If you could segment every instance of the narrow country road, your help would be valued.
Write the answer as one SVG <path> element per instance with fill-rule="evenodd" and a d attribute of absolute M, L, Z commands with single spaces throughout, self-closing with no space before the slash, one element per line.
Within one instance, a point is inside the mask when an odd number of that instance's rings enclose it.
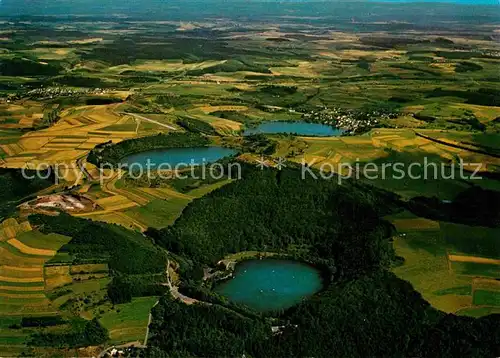
<path fill-rule="evenodd" d="M 158 125 L 169 129 L 174 131 L 178 130 L 175 127 L 162 123 L 158 121 L 153 120 L 137 114 L 125 112 L 122 113 L 129 115 L 130 115 L 136 118 L 149 122 L 153 123 Z"/>

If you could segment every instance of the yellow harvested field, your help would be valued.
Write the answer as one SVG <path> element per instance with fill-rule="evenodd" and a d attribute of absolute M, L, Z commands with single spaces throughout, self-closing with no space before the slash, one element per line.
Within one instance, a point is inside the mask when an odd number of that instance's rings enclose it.
<path fill-rule="evenodd" d="M 80 157 L 86 154 L 86 151 L 82 150 L 68 150 L 66 151 L 59 151 L 54 153 L 54 152 L 44 158 L 48 161 L 56 163 L 59 163 L 63 161 L 71 160 L 75 160 Z"/>
<path fill-rule="evenodd" d="M 30 221 L 25 221 L 19 224 L 20 226 L 21 231 L 24 232 L 32 231 L 32 228 L 29 222 Z"/>
<path fill-rule="evenodd" d="M 399 230 L 439 230 L 440 226 L 439 222 L 423 218 L 415 218 L 411 219 L 401 219 L 393 220 L 392 222 L 396 227 Z"/>
<path fill-rule="evenodd" d="M 4 277 L 19 278 L 34 278 L 43 279 L 43 266 L 35 266 L 27 267 L 17 266 L 19 267 L 13 266 L 0 266 L 0 276 Z"/>
<path fill-rule="evenodd" d="M 36 150 L 43 147 L 46 144 L 55 138 L 56 137 L 48 136 L 33 136 L 27 135 L 20 139 L 19 143 L 27 150 Z"/>
<path fill-rule="evenodd" d="M 440 72 L 448 74 L 454 74 L 455 72 L 456 65 L 452 63 L 432 63 L 428 65 L 431 67 L 440 70 Z"/>
<path fill-rule="evenodd" d="M 423 138 L 417 137 L 418 138 L 411 139 L 407 139 L 395 140 L 390 143 L 398 147 L 419 146 L 429 144 L 429 141 Z"/>
<path fill-rule="evenodd" d="M 217 106 L 206 105 L 208 106 L 197 107 L 200 109 L 204 112 L 206 113 L 210 113 L 218 111 L 244 111 L 248 110 L 248 106 L 225 105 Z"/>
<path fill-rule="evenodd" d="M 71 274 L 72 273 L 87 273 L 102 272 L 106 271 L 106 273 L 109 269 L 107 264 L 81 264 L 79 265 L 72 265 L 70 269 Z"/>
<path fill-rule="evenodd" d="M 101 213 L 97 213 L 97 215 L 88 216 L 84 216 L 82 217 L 87 217 L 92 219 L 93 220 L 98 221 L 119 225 L 128 228 L 131 226 L 132 219 L 127 216 L 123 216 L 119 215 L 119 212 L 103 212 Z"/>
<path fill-rule="evenodd" d="M 241 129 L 242 125 L 241 123 L 226 119 L 218 119 L 213 121 L 212 121 L 211 125 L 217 130 L 223 130 L 221 131 L 227 130 L 234 131 L 238 131 Z"/>
<path fill-rule="evenodd" d="M 93 137 L 89 137 L 86 142 L 87 143 L 98 144 L 103 143 L 110 140 L 107 136 L 103 136 L 99 137 L 100 136 L 95 136 Z"/>
<path fill-rule="evenodd" d="M 127 199 L 127 201 L 125 201 L 115 204 L 108 204 L 105 206 L 103 206 L 106 211 L 117 211 L 124 210 L 138 206 L 140 205 L 135 202 L 131 201 Z M 97 211 L 96 214 L 98 214 Z M 109 198 L 104 198 L 107 199 Z"/>
<path fill-rule="evenodd" d="M 103 38 L 99 37 L 95 37 L 97 38 L 93 38 L 74 40 L 68 41 L 68 43 L 77 44 L 88 44 L 92 43 L 101 42 L 103 41 Z"/>
<path fill-rule="evenodd" d="M 0 246 L 0 259 L 3 264 L 11 266 L 18 266 L 16 265 L 24 266 L 28 266 L 43 265 L 47 258 L 32 256 L 34 257 L 21 256 L 23 257 L 17 255 L 6 248 Z"/>
<path fill-rule="evenodd" d="M 492 291 L 500 291 L 500 281 L 494 279 L 482 278 L 474 278 L 473 281 L 473 287 L 475 290 L 478 289 L 482 289 Z"/>
<path fill-rule="evenodd" d="M 107 207 L 120 205 L 124 205 L 128 204 L 132 201 L 126 197 L 122 195 L 116 195 L 110 197 L 99 199 L 95 202 L 100 206 L 101 206 L 106 209 Z"/>
<path fill-rule="evenodd" d="M 72 283 L 72 278 L 70 274 L 70 267 L 66 265 L 62 266 L 49 266 L 45 268 L 45 286 L 47 290 L 49 290 L 66 285 L 67 284 Z"/>
<path fill-rule="evenodd" d="M 16 277 L 0 276 L 0 281 L 7 282 L 27 283 L 43 282 L 43 277 Z"/>
<path fill-rule="evenodd" d="M 89 137 L 89 139 L 87 139 L 86 143 L 91 143 L 95 145 L 95 144 L 104 143 L 110 140 L 109 139 L 107 136 L 103 136 L 101 137 Z"/>
<path fill-rule="evenodd" d="M 86 142 L 86 143 L 81 144 L 77 146 L 77 149 L 82 150 L 91 150 L 99 143 L 90 143 Z"/>
<path fill-rule="evenodd" d="M 70 125 L 75 126 L 80 126 L 84 124 L 76 118 L 68 117 L 69 118 L 65 118 L 64 121 L 65 122 Z"/>
<path fill-rule="evenodd" d="M 34 120 L 33 118 L 22 118 L 18 123 L 20 127 L 25 127 L 29 128 L 33 126 Z"/>
<path fill-rule="evenodd" d="M 0 226 L 0 241 L 6 241 L 14 238 L 20 233 L 29 231 L 33 230 L 32 229 L 28 221 L 19 224 L 15 219 L 11 218 L 4 221 Z"/>
<path fill-rule="evenodd" d="M 447 153 L 442 149 L 444 148 L 438 148 L 434 143 L 430 143 L 423 146 L 419 147 L 419 150 L 425 151 L 429 153 L 440 154 L 442 154 Z"/>
<path fill-rule="evenodd" d="M 154 188 L 140 188 L 138 189 L 148 194 L 161 199 L 168 199 L 172 197 L 172 196 L 158 189 Z"/>
<path fill-rule="evenodd" d="M 57 251 L 53 250 L 39 249 L 30 247 L 24 244 L 18 240 L 16 239 L 11 239 L 7 241 L 10 245 L 11 245 L 16 248 L 23 253 L 31 255 L 40 256 L 53 256 L 55 255 Z"/>
<path fill-rule="evenodd" d="M 0 145 L 0 148 L 9 156 L 14 156 L 24 151 L 24 148 L 18 144 L 16 143 L 14 144 Z"/>
<path fill-rule="evenodd" d="M 45 294 L 41 293 L 39 294 L 27 293 L 29 294 L 17 293 L 10 293 L 0 292 L 0 297 L 6 298 L 23 299 L 27 299 L 25 298 L 31 299 L 35 298 L 40 299 L 44 299 L 46 298 Z"/>
<path fill-rule="evenodd" d="M 50 164 L 73 161 L 86 154 L 97 144 L 111 140 L 116 143 L 124 139 L 132 138 L 138 135 L 133 131 L 128 132 L 118 131 L 105 131 L 104 128 L 117 123 L 123 120 L 123 116 L 116 112 L 120 105 L 112 104 L 104 106 L 84 106 L 63 110 L 60 114 L 62 118 L 59 122 L 48 128 L 24 134 L 17 143 L 0 145 L 1 151 L 5 153 L 7 157 L 3 158 L 2 167 L 13 168 L 21 168 L 27 166 L 33 169 L 42 162 Z M 114 91 L 112 95 L 128 97 L 129 91 Z M 23 106 L 14 110 L 26 110 Z M 30 104 L 30 113 L 35 106 Z M 34 116 L 30 115 L 29 120 L 33 120 Z"/>
<path fill-rule="evenodd" d="M 44 287 L 43 285 L 37 286 L 2 286 L 0 283 L 0 291 L 4 291 L 23 292 L 33 292 L 44 291 Z"/>
<path fill-rule="evenodd" d="M 354 58 L 358 58 L 357 59 L 369 56 L 370 57 L 375 57 L 378 59 L 396 59 L 406 54 L 406 51 L 390 50 L 373 51 L 363 50 L 350 49 L 348 50 L 344 50 L 333 52 L 324 52 L 320 53 L 322 56 L 342 59 L 346 59 L 350 60 Z"/>
<path fill-rule="evenodd" d="M 7 270 L 25 272 L 23 273 L 30 272 L 36 272 L 42 274 L 43 274 L 43 268 L 41 267 L 30 267 L 14 266 L 2 265 L 1 267 L 0 265 L 0 270 Z"/>
<path fill-rule="evenodd" d="M 309 77 L 316 77 L 320 74 L 317 72 L 321 69 L 311 63 L 306 61 L 298 61 L 297 66 L 281 67 L 271 67 L 270 70 L 274 76 L 288 76 Z"/>
<path fill-rule="evenodd" d="M 58 144 L 63 143 L 78 144 L 84 142 L 89 138 L 86 137 L 78 138 L 63 138 L 57 137 L 50 142 L 50 144 L 54 144 L 54 142 L 57 142 Z"/>
<path fill-rule="evenodd" d="M 70 149 L 78 147 L 81 144 L 79 143 L 54 143 L 50 142 L 44 146 L 44 148 L 49 149 Z"/>
<path fill-rule="evenodd" d="M 479 119 L 483 119 L 487 121 L 493 120 L 500 116 L 500 107 L 490 106 L 486 106 L 476 105 L 464 103 L 460 103 L 459 105 L 451 106 L 452 108 L 463 109 L 467 109 L 473 112 Z"/>
<path fill-rule="evenodd" d="M 206 61 L 198 63 L 186 64 L 181 61 L 172 61 L 152 60 L 149 61 L 138 61 L 132 65 L 122 65 L 109 68 L 110 71 L 122 72 L 127 70 L 148 71 L 168 72 L 181 71 L 203 69 L 214 66 L 222 64 L 226 62 L 226 60 L 216 61 L 218 60 Z"/>
<path fill-rule="evenodd" d="M 401 139 L 401 136 L 397 134 L 391 134 L 391 132 L 377 130 L 372 134 L 372 138 L 374 138 L 385 141 L 388 141 Z"/>
<path fill-rule="evenodd" d="M 32 165 L 31 160 L 23 157 L 22 159 L 13 157 L 11 158 L 6 158 L 2 167 L 13 168 L 28 168 L 28 169 L 36 167 Z M 31 162 L 27 163 L 27 161 L 28 160 Z"/>
<path fill-rule="evenodd" d="M 500 260 L 498 259 L 493 259 L 480 257 L 472 256 L 457 255 L 449 254 L 448 257 L 449 260 L 455 262 L 463 262 L 478 263 L 483 264 L 500 265 Z"/>
<path fill-rule="evenodd" d="M 325 156 L 311 155 L 306 154 L 303 156 L 303 160 L 310 165 L 318 165 L 322 163 L 326 158 Z"/>
<path fill-rule="evenodd" d="M 18 226 L 18 223 L 16 219 L 12 218 L 9 218 L 5 220 L 0 224 L 0 226 L 4 228 L 14 226 Z"/>
<path fill-rule="evenodd" d="M 90 184 L 84 184 L 78 191 L 79 193 L 84 194 L 88 192 L 92 185 Z"/>
<path fill-rule="evenodd" d="M 352 137 L 339 138 L 339 140 L 347 144 L 351 145 L 368 144 L 368 145 L 373 143 L 372 139 L 373 138 L 364 136 L 362 137 L 356 137 L 352 136 Z"/>

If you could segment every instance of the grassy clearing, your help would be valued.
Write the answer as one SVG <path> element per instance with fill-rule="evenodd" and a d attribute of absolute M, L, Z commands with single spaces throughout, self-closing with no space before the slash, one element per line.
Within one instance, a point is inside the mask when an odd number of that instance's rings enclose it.
<path fill-rule="evenodd" d="M 487 278 L 500 277 L 500 260 L 474 255 L 487 254 L 491 257 L 498 257 L 500 251 L 496 249 L 497 230 L 493 229 L 446 223 L 438 223 L 425 219 L 416 217 L 407 211 L 388 218 L 403 235 L 395 239 L 394 244 L 397 254 L 405 259 L 404 265 L 392 269 L 398 276 L 408 281 L 434 306 L 447 312 L 460 312 L 469 315 L 467 309 L 471 309 L 470 315 L 479 315 L 487 310 L 471 310 L 476 306 L 492 305 L 485 296 L 489 297 L 494 296 L 491 292 L 500 292 L 498 281 Z M 476 299 L 476 292 L 488 291 L 489 295 L 481 293 Z"/>
<path fill-rule="evenodd" d="M 110 336 L 110 343 L 120 343 L 134 341 L 138 341 L 143 342 L 145 337 L 148 320 L 151 309 L 157 300 L 157 297 L 144 297 L 140 298 L 134 298 L 131 303 L 116 305 L 115 309 L 102 315 L 102 316 L 99 320 L 103 326 L 109 330 Z"/>
<path fill-rule="evenodd" d="M 399 219 L 393 220 L 393 224 L 396 226 L 397 230 L 402 232 L 406 231 L 417 230 L 439 230 L 440 226 L 439 222 L 423 218 L 411 218 L 409 219 Z"/>
<path fill-rule="evenodd" d="M 106 210 L 111 211 L 124 210 L 138 205 L 137 203 L 124 196 L 120 195 L 117 195 L 109 197 L 103 198 L 96 201 L 97 204 L 102 207 Z"/>
<path fill-rule="evenodd" d="M 500 265 L 495 264 L 491 264 L 468 262 L 451 262 L 450 266 L 453 271 L 458 274 L 467 276 L 472 277 L 487 277 L 496 278 L 500 276 Z"/>
<path fill-rule="evenodd" d="M 30 278 L 35 277 L 43 277 L 43 267 L 37 266 L 32 267 L 12 266 L 4 265 L 0 267 L 0 276 L 8 277 Z"/>
<path fill-rule="evenodd" d="M 83 294 L 94 291 L 100 291 L 106 288 L 111 279 L 107 277 L 102 277 L 104 278 L 86 280 L 84 281 L 76 281 L 69 287 L 73 292 L 79 294 Z"/>
<path fill-rule="evenodd" d="M 144 206 L 134 208 L 126 211 L 126 214 L 136 220 L 150 227 L 158 228 L 162 228 L 172 224 L 180 215 L 186 206 L 189 204 L 190 200 L 182 198 L 173 197 L 166 200 L 156 199 Z"/>
<path fill-rule="evenodd" d="M 35 256 L 42 256 L 51 257 L 55 255 L 57 251 L 53 250 L 41 249 L 33 248 L 24 244 L 18 240 L 14 238 L 7 241 L 9 245 L 13 246 L 14 247 L 24 254 Z"/>
<path fill-rule="evenodd" d="M 70 273 L 72 274 L 79 273 L 99 273 L 104 272 L 108 273 L 109 269 L 107 264 L 80 264 L 78 265 L 72 265 L 70 269 Z"/>
<path fill-rule="evenodd" d="M 474 292 L 473 303 L 476 305 L 480 306 L 484 305 L 489 306 L 499 306 L 500 308 L 500 292 L 496 291 L 476 290 Z"/>
<path fill-rule="evenodd" d="M 49 266 L 45 268 L 45 285 L 47 290 L 52 290 L 56 288 L 64 286 L 72 283 L 72 278 L 70 272 L 70 265 L 65 265 L 63 266 Z"/>
<path fill-rule="evenodd" d="M 72 239 L 65 236 L 52 233 L 47 235 L 43 234 L 38 231 L 30 231 L 28 232 L 22 233 L 17 236 L 17 239 L 25 245 L 37 249 L 41 249 L 58 250 L 62 246 L 67 243 Z"/>
<path fill-rule="evenodd" d="M 500 259 L 500 243 L 498 239 L 500 236 L 500 229 L 480 227 L 473 227 L 464 225 L 449 223 L 442 223 L 441 225 L 446 242 L 452 248 L 451 253 L 459 255 L 477 256 L 483 258 Z"/>
<path fill-rule="evenodd" d="M 142 225 L 138 226 L 134 220 L 131 217 L 127 216 L 125 212 L 114 211 L 114 212 L 103 213 L 101 214 L 89 216 L 88 218 L 94 220 L 122 226 L 128 229 L 135 230 L 137 229 L 142 230 Z"/>
<path fill-rule="evenodd" d="M 227 179 L 229 180 L 223 180 L 212 184 L 206 185 L 204 185 L 198 188 L 191 190 L 186 194 L 195 198 L 199 198 L 206 195 L 211 192 L 220 188 L 223 186 L 228 184 L 232 182 L 232 180 Z"/>
<path fill-rule="evenodd" d="M 461 316 L 466 316 L 478 318 L 492 314 L 499 314 L 500 312 L 500 308 L 490 307 L 473 307 L 475 308 L 470 308 L 464 309 L 456 313 Z"/>
<path fill-rule="evenodd" d="M 12 246 L 6 243 L 0 243 L 0 248 L 1 262 L 6 265 L 13 266 L 36 266 L 43 265 L 49 258 L 39 256 L 35 256 L 23 254 Z"/>
<path fill-rule="evenodd" d="M 403 238 L 396 238 L 394 244 L 397 255 L 404 257 L 405 261 L 404 264 L 393 269 L 394 273 L 400 277 L 410 282 L 423 296 L 428 301 L 435 307 L 446 312 L 455 312 L 472 304 L 472 298 L 470 294 L 471 278 L 458 276 L 454 271 L 449 271 L 449 264 L 447 258 L 446 246 L 442 239 L 439 231 L 426 231 L 424 232 L 413 232 L 409 233 Z"/>

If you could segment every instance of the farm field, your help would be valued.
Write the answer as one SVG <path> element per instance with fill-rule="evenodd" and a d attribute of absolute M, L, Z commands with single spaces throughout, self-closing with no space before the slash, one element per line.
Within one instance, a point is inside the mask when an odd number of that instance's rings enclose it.
<path fill-rule="evenodd" d="M 394 243 L 397 254 L 404 257 L 405 261 L 402 265 L 393 269 L 398 276 L 409 281 L 434 306 L 446 312 L 475 316 L 482 312 L 493 312 L 498 309 L 499 287 L 497 279 L 500 272 L 500 251 L 497 247 L 498 229 L 480 228 L 434 221 L 406 214 L 389 218 L 399 231 Z"/>
<path fill-rule="evenodd" d="M 40 354 L 51 351 L 38 347 L 34 347 L 29 343 L 40 330 L 36 327 L 24 326 L 26 317 L 55 317 L 62 321 L 58 325 L 49 327 L 50 331 L 58 331 L 77 317 L 86 320 L 96 317 L 103 326 L 110 331 L 110 343 L 119 344 L 136 341 L 142 344 L 145 338 L 150 308 L 158 301 L 158 297 L 145 297 L 135 298 L 129 304 L 111 305 L 107 298 L 107 287 L 110 282 L 108 263 L 73 264 L 71 258 L 58 253 L 60 248 L 69 242 L 72 238 L 54 233 L 44 234 L 30 226 L 28 221 L 19 222 L 14 219 L 8 219 L 1 223 L 3 234 L 0 248 L 3 253 L 0 263 L 0 355 L 28 353 L 33 348 Z"/>
<path fill-rule="evenodd" d="M 0 0 L 0 178 L 0 331 L 0 356 L 80 357 L 103 356 L 117 345 L 131 356 L 277 356 L 425 356 L 492 355 L 488 348 L 498 347 L 497 316 L 500 311 L 500 131 L 500 23 L 492 5 L 395 3 L 349 2 L 247 2 L 201 5 L 177 0 L 137 6 L 133 1 L 109 6 L 95 0 L 25 3 Z M 261 313 L 215 293 L 219 278 L 230 279 L 236 261 L 279 255 L 317 268 L 323 287 L 294 309 Z M 243 176 L 196 177 L 205 168 L 166 170 L 156 174 L 186 174 L 185 179 L 144 175 L 137 177 L 131 165 L 121 166 L 133 155 L 152 151 L 159 155 L 166 149 L 192 149 L 197 147 L 218 146 L 234 154 L 217 160 L 217 165 L 237 164 L 243 168 Z M 251 129 L 269 121 L 300 122 L 306 126 L 325 126 L 336 134 L 326 137 L 301 133 L 249 135 Z M 296 181 L 298 171 L 330 174 L 326 183 L 306 178 Z M 263 297 L 273 297 L 275 287 L 260 291 Z M 378 172 L 372 177 L 361 173 L 370 166 Z M 394 165 L 401 164 L 406 174 L 400 177 Z M 37 170 L 46 177 L 26 179 Z"/>
<path fill-rule="evenodd" d="M 493 156 L 483 155 L 464 149 L 459 149 L 442 144 L 436 143 L 431 140 L 420 137 L 415 133 L 422 133 L 436 139 L 452 143 L 458 134 L 463 142 L 473 141 L 473 133 L 433 130 L 426 130 L 418 131 L 410 129 L 375 129 L 370 132 L 361 136 L 333 138 L 300 138 L 301 142 L 278 153 L 282 156 L 290 156 L 287 151 L 292 155 L 289 159 L 298 163 L 306 163 L 311 166 L 321 170 L 340 172 L 349 176 L 348 164 L 355 170 L 357 164 L 361 169 L 368 163 L 375 163 L 379 170 L 375 173 L 370 173 L 366 177 L 360 174 L 360 178 L 373 185 L 386 189 L 391 190 L 408 199 L 419 195 L 436 196 L 443 200 L 451 200 L 461 191 L 468 187 L 467 181 L 487 188 L 495 189 L 499 188 L 497 181 L 484 176 L 491 171 L 495 171 L 499 163 L 499 159 Z M 480 163 L 481 167 L 477 175 L 481 180 L 468 179 L 464 181 L 460 175 L 459 166 L 460 160 L 469 163 Z M 405 172 L 422 179 L 418 181 L 407 175 L 402 179 L 391 167 L 383 170 L 383 163 L 402 163 Z M 442 174 L 444 169 L 445 176 L 451 176 L 454 171 L 454 180 L 444 179 Z M 465 177 L 469 178 L 476 168 L 471 167 Z M 439 168 L 441 164 L 450 169 L 455 164 L 455 170 Z M 410 169 L 411 163 L 418 163 L 418 167 Z M 297 146 L 302 153 L 296 156 Z M 351 172 L 351 176 L 356 178 L 356 173 Z"/>
<path fill-rule="evenodd" d="M 135 341 L 143 343 L 148 323 L 149 312 L 158 300 L 156 297 L 143 297 L 134 299 L 129 303 L 117 305 L 114 310 L 103 315 L 100 320 L 104 327 L 106 327 L 110 333 L 110 343 L 118 344 L 124 342 L 131 342 Z"/>
<path fill-rule="evenodd" d="M 0 260 L 0 322 L 2 322 L 0 333 L 1 340 L 0 349 L 2 355 L 19 354 L 25 349 L 31 330 L 13 330 L 9 327 L 21 321 L 21 317 L 27 315 L 52 315 L 57 314 L 57 308 L 50 299 L 46 290 L 50 286 L 49 279 L 45 270 L 45 265 L 55 254 L 58 249 L 70 240 L 70 238 L 58 235 L 45 235 L 33 230 L 27 221 L 18 222 L 14 219 L 9 219 L 2 222 L 3 237 L 0 248 L 3 254 Z"/>

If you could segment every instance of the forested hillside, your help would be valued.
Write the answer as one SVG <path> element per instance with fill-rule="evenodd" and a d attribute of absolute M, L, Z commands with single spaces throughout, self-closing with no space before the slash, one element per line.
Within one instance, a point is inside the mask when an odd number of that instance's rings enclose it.
<path fill-rule="evenodd" d="M 350 185 L 342 186 L 333 181 L 301 179 L 300 171 L 291 169 L 280 171 L 270 169 L 262 171 L 244 165 L 244 178 L 226 186 L 192 203 L 173 227 L 151 233 L 158 243 L 184 258 L 194 266 L 213 264 L 226 254 L 246 250 L 278 251 L 315 263 L 335 274 L 324 291 L 307 301 L 280 314 L 279 318 L 287 326 L 282 333 L 276 335 L 263 331 L 262 319 L 243 316 L 219 306 L 196 305 L 189 307 L 165 297 L 155 309 L 149 356 L 233 356 L 245 354 L 257 357 L 279 357 L 302 356 L 328 357 L 405 356 L 494 356 L 500 354 L 500 317 L 494 315 L 478 320 L 446 314 L 431 307 L 411 285 L 386 270 L 397 263 L 390 240 L 391 228 L 380 216 L 398 209 L 398 200 L 394 196 L 367 186 Z M 187 279 L 196 279 L 189 268 L 181 267 Z"/>

